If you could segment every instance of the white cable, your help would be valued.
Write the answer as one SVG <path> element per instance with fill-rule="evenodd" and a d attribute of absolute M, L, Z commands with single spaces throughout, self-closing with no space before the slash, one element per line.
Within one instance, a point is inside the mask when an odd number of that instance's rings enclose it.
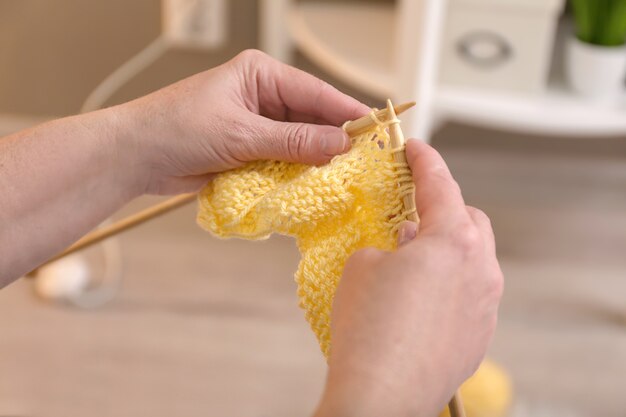
<path fill-rule="evenodd" d="M 40 272 L 51 274 L 48 278 L 43 276 L 37 278 L 53 283 L 60 283 L 59 279 L 70 280 L 64 287 L 61 283 L 62 293 L 52 291 L 48 293 L 55 298 L 62 298 L 72 304 L 82 308 L 94 308 L 102 305 L 113 299 L 121 287 L 123 277 L 121 249 L 117 238 L 109 238 L 103 242 L 104 262 L 103 278 L 95 285 L 84 287 L 84 280 L 88 278 L 79 279 L 69 275 L 87 272 L 78 267 L 72 268 L 65 267 L 59 262 L 58 269 L 55 261 Z M 167 44 L 163 37 L 159 37 L 120 66 L 104 79 L 87 97 L 81 108 L 80 113 L 94 111 L 102 107 L 111 96 L 129 81 L 151 65 L 167 51 Z M 101 225 L 110 224 L 110 219 L 106 219 Z M 83 287 L 74 288 L 74 283 Z M 55 276 L 57 275 L 67 275 L 67 277 Z"/>
<path fill-rule="evenodd" d="M 96 110 L 102 107 L 111 96 L 125 84 L 152 64 L 166 52 L 167 48 L 167 43 L 162 37 L 158 37 L 151 43 L 116 69 L 108 76 L 89 94 L 81 108 L 80 112 L 84 113 Z"/>

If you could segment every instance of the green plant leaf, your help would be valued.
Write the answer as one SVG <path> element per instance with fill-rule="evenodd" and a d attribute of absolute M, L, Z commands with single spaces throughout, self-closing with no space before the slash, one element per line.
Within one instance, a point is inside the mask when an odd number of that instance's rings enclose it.
<path fill-rule="evenodd" d="M 607 46 L 617 46 L 626 44 L 626 0 L 570 0 L 572 7 L 576 29 L 576 34 L 577 38 L 584 42 L 596 45 Z"/>

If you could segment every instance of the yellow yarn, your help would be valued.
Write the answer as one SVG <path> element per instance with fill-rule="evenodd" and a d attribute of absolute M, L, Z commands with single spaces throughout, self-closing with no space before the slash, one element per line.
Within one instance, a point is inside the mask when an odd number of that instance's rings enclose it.
<path fill-rule="evenodd" d="M 369 131 L 352 139 L 352 149 L 346 154 L 335 157 L 329 164 L 317 167 L 273 161 L 252 162 L 241 168 L 221 174 L 205 187 L 199 195 L 198 223 L 213 234 L 222 237 L 239 237 L 249 239 L 267 239 L 273 232 L 295 237 L 302 256 L 295 278 L 298 285 L 297 293 L 306 318 L 317 337 L 324 355 L 328 356 L 330 345 L 330 318 L 333 298 L 347 258 L 358 249 L 368 246 L 390 251 L 396 248 L 398 224 L 408 216 L 403 207 L 402 196 L 413 192 L 413 184 L 408 166 L 394 162 L 393 153 L 403 149 L 391 149 L 385 123 L 376 120 L 376 126 Z M 487 361 L 462 388 L 470 417 L 497 417 L 505 414 L 511 399 L 510 384 L 505 373 Z"/>
<path fill-rule="evenodd" d="M 508 375 L 504 369 L 490 360 L 485 360 L 480 366 L 474 375 L 464 382 L 460 389 L 465 412 L 468 417 L 499 417 L 507 415 L 512 403 L 513 397 L 513 392 L 512 383 Z M 440 415 L 440 417 L 450 417 L 449 410 L 445 409 Z"/>
<path fill-rule="evenodd" d="M 249 239 L 264 239 L 274 232 L 296 237 L 302 259 L 295 276 L 301 307 L 305 309 L 305 316 L 317 337 L 324 355 L 328 355 L 330 344 L 330 317 L 333 297 L 346 260 L 358 248 L 373 247 L 392 251 L 396 246 L 397 227 L 404 218 L 402 199 L 403 193 L 412 192 L 413 187 L 408 166 L 393 161 L 393 152 L 399 151 L 390 148 L 390 140 L 383 123 L 378 121 L 375 128 L 352 139 L 352 149 L 346 154 L 335 157 L 326 165 L 318 167 L 272 161 L 253 162 L 241 168 L 219 175 L 200 193 L 198 224 L 219 237 L 241 237 Z"/>

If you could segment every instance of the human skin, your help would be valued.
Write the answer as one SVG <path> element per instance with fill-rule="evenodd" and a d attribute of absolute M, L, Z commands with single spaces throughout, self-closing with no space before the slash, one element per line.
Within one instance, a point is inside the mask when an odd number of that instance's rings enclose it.
<path fill-rule="evenodd" d="M 419 226 L 408 222 L 402 225 L 399 235 L 399 249 L 392 253 L 370 248 L 359 251 L 348 260 L 334 300 L 331 331 L 332 341 L 326 390 L 315 417 L 437 416 L 463 381 L 473 374 L 483 358 L 496 327 L 498 306 L 503 287 L 503 278 L 496 256 L 494 236 L 489 219 L 482 211 L 465 205 L 461 192 L 440 155 L 431 147 L 415 140 L 409 140 L 406 151 L 416 188 L 415 200 L 420 220 Z"/>
<path fill-rule="evenodd" d="M 369 108 L 314 77 L 276 61 L 257 51 L 245 51 L 230 61 L 134 101 L 87 114 L 60 119 L 0 139 L 0 287 L 10 283 L 70 245 L 126 203 L 142 194 L 173 194 L 196 191 L 218 173 L 255 160 L 271 159 L 320 165 L 350 148 L 349 137 L 337 126 L 368 113 Z M 437 152 L 426 145 L 413 142 L 406 147 L 418 189 L 417 203 L 422 222 L 416 235 L 416 225 L 407 223 L 401 229 L 402 248 L 392 254 L 370 249 L 357 252 L 348 262 L 337 295 L 332 321 L 333 343 L 330 356 L 327 388 L 316 415 L 321 416 L 434 415 L 460 383 L 477 368 L 493 332 L 501 285 L 490 224 L 482 212 L 465 206 L 461 194 Z"/>
<path fill-rule="evenodd" d="M 270 159 L 316 164 L 328 162 L 332 157 L 349 149 L 349 138 L 338 126 L 347 120 L 358 118 L 369 111 L 368 107 L 312 76 L 274 60 L 259 51 L 250 50 L 242 53 L 229 62 L 181 81 L 135 101 L 87 114 L 54 121 L 0 139 L 0 276 L 0 288 L 39 265 L 75 241 L 129 201 L 143 194 L 173 194 L 196 191 L 216 173 L 241 166 L 248 161 Z"/>

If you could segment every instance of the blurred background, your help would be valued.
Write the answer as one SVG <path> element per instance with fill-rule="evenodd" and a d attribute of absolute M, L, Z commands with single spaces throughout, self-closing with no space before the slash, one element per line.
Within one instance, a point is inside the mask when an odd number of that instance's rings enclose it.
<path fill-rule="evenodd" d="M 336 1 L 238 0 L 0 0 L 0 136 L 45 120 L 78 113 L 86 99 L 103 80 L 122 67 L 92 98 L 91 106 L 118 104 L 219 64 L 247 48 L 259 48 L 284 61 L 318 75 L 370 105 L 381 107 L 388 96 L 397 102 L 417 100 L 417 108 L 402 116 L 406 133 L 430 141 L 442 153 L 462 187 L 467 203 L 481 208 L 492 218 L 506 284 L 498 330 L 489 355 L 507 371 L 513 383 L 512 406 L 503 416 L 626 416 L 626 183 L 626 1 L 622 0 L 460 0 Z M 292 240 L 277 236 L 264 243 L 215 239 L 195 226 L 195 207 L 188 206 L 127 233 L 107 245 L 90 249 L 52 270 L 53 281 L 23 279 L 0 291 L 0 416 L 110 416 L 165 415 L 280 416 L 310 415 L 321 395 L 326 364 L 297 304 L 293 275 L 300 257 Z M 114 220 L 159 201 L 156 197 L 142 197 L 115 215 Z M 95 301 L 80 295 L 102 285 L 116 290 Z"/>

